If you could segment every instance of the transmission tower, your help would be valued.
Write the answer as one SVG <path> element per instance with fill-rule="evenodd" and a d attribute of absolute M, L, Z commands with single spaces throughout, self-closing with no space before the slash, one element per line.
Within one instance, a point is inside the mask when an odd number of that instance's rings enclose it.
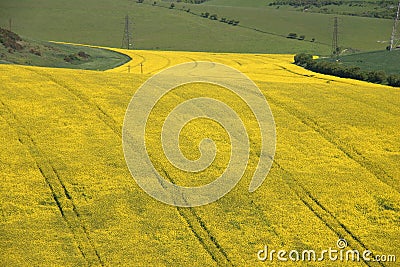
<path fill-rule="evenodd" d="M 332 56 L 335 57 L 336 55 L 337 59 L 339 57 L 340 49 L 338 45 L 338 17 L 334 17 L 334 26 L 333 30 L 332 47 Z"/>
<path fill-rule="evenodd" d="M 132 37 L 131 30 L 131 26 L 130 28 L 131 23 L 127 14 L 125 17 L 125 22 L 124 33 L 122 41 L 122 48 L 126 49 L 130 50 L 129 49 L 133 48 Z"/>
<path fill-rule="evenodd" d="M 398 40 L 398 25 L 400 17 L 400 0 L 399 3 L 396 15 L 394 22 L 392 33 L 391 37 L 390 42 L 389 50 L 391 51 L 396 48 Z"/>

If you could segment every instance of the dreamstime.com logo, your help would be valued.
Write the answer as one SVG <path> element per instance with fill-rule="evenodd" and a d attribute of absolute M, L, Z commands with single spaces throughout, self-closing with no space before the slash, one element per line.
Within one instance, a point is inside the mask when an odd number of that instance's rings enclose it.
<path fill-rule="evenodd" d="M 205 139 L 198 145 L 202 155 L 196 160 L 189 160 L 184 156 L 179 147 L 179 135 L 184 126 L 194 119 L 205 118 L 217 122 L 229 134 L 231 151 L 229 163 L 222 175 L 208 184 L 196 187 L 189 187 L 179 186 L 170 182 L 157 172 L 149 157 L 145 138 L 147 121 L 151 112 L 161 98 L 179 86 L 194 83 L 203 83 L 216 85 L 229 90 L 244 101 L 255 117 L 259 127 L 261 140 L 258 164 L 249 186 L 249 191 L 253 192 L 263 183 L 272 165 L 276 145 L 275 125 L 272 113 L 264 96 L 254 82 L 245 75 L 237 70 L 222 64 L 211 62 L 190 62 L 171 67 L 156 74 L 149 79 L 140 87 L 131 100 L 125 114 L 122 137 L 124 154 L 127 165 L 133 177 L 139 186 L 152 197 L 167 204 L 183 207 L 191 207 L 205 205 L 215 201 L 227 194 L 241 179 L 247 167 L 250 154 L 250 142 L 245 125 L 238 114 L 227 104 L 219 100 L 206 97 L 202 97 L 189 99 L 178 105 L 169 113 L 162 127 L 161 139 L 163 151 L 168 160 L 177 168 L 186 172 L 200 172 L 208 168 L 215 159 L 217 151 L 213 140 Z"/>
<path fill-rule="evenodd" d="M 318 252 L 314 250 L 301 250 L 303 251 L 295 250 L 288 251 L 286 250 L 275 250 L 273 249 L 269 250 L 268 246 L 265 246 L 264 249 L 257 251 L 257 257 L 259 261 L 271 261 L 286 262 L 290 261 L 295 262 L 313 262 L 330 261 L 337 262 L 335 261 L 346 262 L 358 262 L 362 261 L 366 262 L 396 262 L 396 255 L 375 255 L 369 250 L 359 251 L 348 248 L 348 242 L 344 239 L 339 239 L 336 244 L 336 248 L 329 247 L 328 249 L 322 250 Z"/>

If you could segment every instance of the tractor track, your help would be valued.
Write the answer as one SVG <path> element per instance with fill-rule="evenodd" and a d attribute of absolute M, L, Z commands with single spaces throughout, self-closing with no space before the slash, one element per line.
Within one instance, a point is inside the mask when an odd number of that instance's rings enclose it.
<path fill-rule="evenodd" d="M 224 250 L 219 244 L 217 240 L 206 226 L 206 225 L 199 215 L 195 212 L 194 208 L 188 208 L 176 207 L 177 211 L 180 217 L 187 223 L 190 230 L 206 251 L 218 265 L 227 266 L 234 266 Z M 78 90 L 72 88 L 66 84 L 61 83 L 50 76 L 39 72 L 34 72 L 38 75 L 40 75 L 49 79 L 69 92 L 74 95 L 98 116 L 98 118 L 104 122 L 120 138 L 122 138 L 122 130 L 117 125 L 116 121 L 104 111 L 96 104 L 91 102 L 89 98 Z M 167 172 L 165 176 L 169 177 Z M 159 184 L 162 184 L 161 180 Z"/>
<path fill-rule="evenodd" d="M 350 85 L 354 87 L 358 85 L 349 82 L 320 77 L 318 77 L 314 75 L 303 74 L 290 70 L 285 67 L 280 65 L 275 65 L 277 66 L 283 70 L 284 70 L 290 73 L 307 78 L 317 79 L 322 80 L 329 82 L 332 82 L 342 84 Z M 352 97 L 348 95 L 340 95 L 343 97 L 353 101 L 361 104 L 366 105 L 375 109 L 381 110 L 381 106 L 375 105 L 369 103 L 363 102 L 360 100 L 356 98 Z M 385 101 L 391 105 L 392 109 L 397 107 L 397 105 L 396 104 L 389 101 Z M 398 114 L 395 114 L 391 111 L 386 110 L 385 112 L 391 115 L 397 116 L 396 115 Z M 314 85 L 310 84 L 309 86 L 319 90 L 320 91 L 322 90 L 318 87 Z M 326 74 L 315 73 L 320 75 L 324 75 Z M 362 82 L 366 82 L 364 81 L 359 81 Z M 346 78 L 342 78 L 340 79 L 344 79 Z"/>
<path fill-rule="evenodd" d="M 182 56 L 185 58 L 189 59 L 189 62 L 193 62 L 194 64 L 193 70 L 194 69 L 198 66 L 198 61 L 193 58 L 186 56 Z"/>
<path fill-rule="evenodd" d="M 88 266 L 105 266 L 99 252 L 96 249 L 93 242 L 81 218 L 76 205 L 72 196 L 69 192 L 63 181 L 49 159 L 44 154 L 39 148 L 31 136 L 28 129 L 27 130 L 7 105 L 0 99 L 0 115 L 5 119 L 7 123 L 17 134 L 19 142 L 26 147 L 34 160 L 38 169 L 50 190 L 51 195 L 63 219 L 73 235 L 77 247 Z"/>
<path fill-rule="evenodd" d="M 287 105 L 275 99 L 268 95 L 268 100 L 272 103 L 286 111 L 288 113 L 295 117 L 305 125 L 310 128 L 316 132 L 327 141 L 333 145 L 342 152 L 349 158 L 365 169 L 379 180 L 395 189 L 396 191 L 400 193 L 400 187 L 393 177 L 389 174 L 379 165 L 371 161 L 365 157 L 353 146 L 347 143 L 342 141 L 335 133 L 324 128 L 315 120 L 309 117 L 301 112 L 295 108 Z"/>
<path fill-rule="evenodd" d="M 150 75 L 158 72 L 170 66 L 171 66 L 171 60 L 168 58 L 164 56 L 162 56 L 156 53 L 148 53 L 148 55 L 156 56 L 161 58 L 167 61 L 167 65 L 166 63 L 163 67 L 153 69 L 147 72 L 145 71 L 144 70 L 143 74 L 150 74 Z M 142 61 L 136 64 L 131 66 L 132 67 L 136 67 L 141 65 L 145 68 L 146 65 L 144 63 L 149 61 L 146 57 L 146 55 L 142 55 L 138 53 L 130 53 L 130 55 L 135 55 L 143 59 L 142 60 Z M 128 66 L 130 66 L 129 64 Z"/>
<path fill-rule="evenodd" d="M 285 181 L 305 205 L 309 209 L 330 229 L 335 232 L 338 236 L 344 238 L 349 241 L 349 245 L 354 248 L 361 248 L 366 249 L 365 244 L 361 241 L 327 209 L 301 185 L 289 172 L 285 170 L 275 161 L 278 167 L 286 174 Z M 185 220 L 193 234 L 204 248 L 218 265 L 233 265 L 226 253 L 201 218 L 196 212 L 194 208 L 183 208 L 177 207 L 178 214 Z M 379 179 L 381 174 L 373 171 L 372 168 L 366 160 L 360 153 L 344 143 L 339 142 L 339 138 L 332 133 L 320 127 L 317 122 L 305 116 L 299 116 L 299 111 L 269 97 L 270 101 L 292 115 L 299 119 L 302 123 L 316 131 L 325 139 L 337 147 L 349 157 L 365 168 Z M 78 90 L 56 80 L 50 76 L 41 73 L 35 72 L 39 75 L 45 76 L 75 96 L 91 109 L 101 120 L 121 138 L 122 134 L 120 127 L 118 127 L 116 121 L 110 116 L 99 106 L 91 101 L 88 97 Z M 369 266 L 384 266 L 382 263 L 364 262 Z M 57 203 L 64 218 L 62 203 Z M 64 195 L 68 200 L 68 196 L 65 192 L 62 185 L 60 185 Z M 79 218 L 80 214 L 76 212 L 76 206 L 73 213 Z M 51 167 L 52 171 L 56 177 L 58 176 L 53 167 Z M 82 232 L 88 235 L 86 228 L 82 228 Z M 166 176 L 173 182 L 173 181 L 166 172 Z M 53 190 L 50 182 L 49 186 L 53 193 Z M 86 254 L 82 250 L 82 254 L 86 258 Z M 57 196 L 54 191 L 53 196 Z M 62 180 L 58 177 L 57 179 Z"/>
<path fill-rule="evenodd" d="M 274 163 L 283 173 L 284 180 L 288 185 L 296 194 L 307 208 L 340 238 L 344 238 L 349 242 L 349 246 L 360 251 L 367 250 L 367 246 L 341 222 L 334 215 L 334 214 L 325 207 L 308 191 L 302 186 L 300 182 L 296 180 L 292 174 L 286 170 L 274 159 Z M 268 101 L 281 108 L 286 112 L 298 119 L 302 123 L 316 132 L 327 141 L 341 151 L 349 158 L 354 161 L 378 179 L 387 184 L 395 188 L 399 191 L 396 187 L 392 177 L 385 172 L 382 168 L 365 158 L 362 154 L 345 142 L 340 141 L 340 138 L 333 133 L 323 128 L 314 120 L 301 113 L 300 111 L 268 96 Z M 363 261 L 367 266 L 385 266 L 382 262 Z"/>
<path fill-rule="evenodd" d="M 143 65 L 146 61 L 146 58 L 141 55 L 137 53 L 132 53 L 131 52 L 130 57 L 133 58 L 132 56 L 134 55 L 141 58 L 141 61 L 139 63 L 132 65 L 128 62 L 132 62 L 130 61 L 129 60 L 126 64 L 128 65 L 126 66 L 128 69 L 128 73 L 132 71 L 132 68 L 140 66 L 141 67 L 141 71 L 142 71 Z M 120 71 L 123 72 L 125 71 Z"/>
<path fill-rule="evenodd" d="M 75 88 L 72 87 L 55 79 L 50 75 L 31 69 L 28 69 L 31 71 L 38 75 L 39 75 L 48 79 L 68 92 L 78 99 L 86 105 L 95 113 L 98 118 L 102 121 L 115 133 L 119 136 L 122 136 L 122 131 L 120 127 L 118 127 L 116 121 L 109 115 L 98 105 L 90 100 L 87 96 L 80 91 Z"/>
<path fill-rule="evenodd" d="M 139 66 L 145 62 L 146 62 L 146 58 L 143 56 L 137 53 L 132 53 L 132 55 L 135 55 L 141 58 L 142 60 L 138 63 L 132 66 L 132 67 L 136 67 Z"/>
<path fill-rule="evenodd" d="M 340 238 L 344 238 L 348 243 L 348 247 L 359 251 L 361 255 L 363 251 L 368 250 L 367 246 L 338 219 L 337 219 L 335 215 L 325 207 L 307 190 L 303 187 L 299 181 L 297 181 L 291 173 L 283 168 L 275 159 L 274 163 L 283 173 L 283 180 L 298 197 L 307 208 L 332 231 Z M 380 262 L 366 261 L 363 257 L 360 257 L 363 262 L 368 266 L 386 266 Z M 370 255 L 374 256 L 373 254 Z"/>
<path fill-rule="evenodd" d="M 347 94 L 343 94 L 342 97 L 355 102 L 359 104 L 364 105 L 377 110 L 387 113 L 388 115 L 397 116 L 398 116 L 398 113 L 393 113 L 393 109 L 398 107 L 397 105 L 389 101 L 385 101 L 386 104 L 390 103 L 389 104 L 391 105 L 390 109 L 392 110 L 383 110 L 381 105 L 373 104 L 369 102 L 367 104 L 366 102 L 359 99 L 360 98 L 352 97 Z M 309 86 L 319 91 L 322 91 L 321 88 L 315 85 L 310 84 Z M 356 85 L 352 84 L 353 87 L 356 87 Z M 333 81 L 336 82 L 338 81 Z"/>
<path fill-rule="evenodd" d="M 296 118 L 302 123 L 316 132 L 327 141 L 341 151 L 349 158 L 354 161 L 374 176 L 379 180 L 395 189 L 399 193 L 399 189 L 394 180 L 388 173 L 375 163 L 370 161 L 352 146 L 340 140 L 340 138 L 334 133 L 324 128 L 318 124 L 318 122 L 304 114 L 295 108 L 277 100 L 269 96 L 267 100 L 279 107 Z M 307 208 L 340 238 L 344 238 L 349 242 L 349 246 L 359 251 L 363 251 L 368 249 L 366 245 L 353 233 L 330 211 L 325 207 L 308 191 L 302 186 L 300 182 L 296 180 L 292 174 L 286 170 L 274 159 L 274 162 L 279 169 L 284 173 L 284 181 L 296 194 Z M 363 258 L 364 263 L 368 266 L 385 266 L 382 262 L 365 261 Z M 302 74 L 294 73 L 303 76 Z M 312 76 L 304 75 L 308 77 Z"/>
<path fill-rule="evenodd" d="M 330 82 L 335 82 L 344 84 L 349 85 L 355 85 L 349 82 L 332 79 L 321 77 L 317 77 L 316 75 L 312 74 L 305 74 L 299 73 L 295 71 L 289 69 L 281 65 L 276 64 L 274 65 L 278 67 L 281 69 L 290 73 L 298 76 L 310 78 L 322 80 Z M 325 74 L 316 73 L 316 74 L 325 75 Z M 307 71 L 309 71 L 308 69 Z"/>
<path fill-rule="evenodd" d="M 170 65 L 171 67 L 171 62 L 170 58 L 163 56 L 160 55 L 155 53 L 151 53 L 150 55 L 157 56 L 167 61 L 168 62 L 161 67 L 157 68 L 156 68 L 146 73 L 149 74 L 154 74 L 164 69 L 169 67 Z"/>
<path fill-rule="evenodd" d="M 207 227 L 205 223 L 197 213 L 193 207 L 176 207 L 179 214 L 186 222 L 189 228 L 193 233 L 199 241 L 203 247 L 210 255 L 215 262 L 220 266 L 234 266 L 227 254 L 221 245 L 220 245 L 215 237 Z M 176 184 L 174 180 L 170 177 L 168 173 L 164 170 L 165 175 L 171 183 Z"/>
<path fill-rule="evenodd" d="M 176 207 L 178 215 L 187 223 L 188 227 L 193 234 L 206 251 L 219 266 L 232 266 L 234 265 L 221 245 L 220 245 L 215 237 L 207 227 L 205 223 L 202 219 L 196 212 L 194 208 L 188 208 Z M 310 193 L 291 179 L 285 182 L 287 182 L 292 190 L 294 190 L 301 200 L 319 219 L 323 221 L 325 225 L 339 236 L 351 241 L 352 246 L 364 248 L 367 247 L 362 243 L 360 243 L 356 236 L 351 233 L 348 229 L 335 218 L 325 219 L 333 216 L 329 211 L 322 206 L 316 199 L 312 197 Z M 97 105 L 91 102 L 89 98 L 76 89 L 71 89 L 67 84 L 60 84 L 60 82 L 52 79 L 52 81 L 61 86 L 71 93 L 75 95 L 90 108 L 95 111 L 96 115 L 120 137 L 121 137 L 121 130 L 116 131 L 116 122 L 105 112 Z M 173 183 L 175 183 L 170 176 L 165 172 L 166 177 Z M 278 238 L 281 239 L 279 235 L 274 231 L 273 231 Z M 110 117 L 104 121 L 104 116 Z M 254 207 L 256 211 L 260 210 L 256 207 Z M 102 112 L 98 112 L 99 109 Z"/>
<path fill-rule="evenodd" d="M 299 73 L 293 70 L 291 70 L 281 65 L 277 64 L 274 65 L 276 66 L 283 70 L 298 76 L 309 78 L 316 79 L 328 82 L 329 84 L 330 82 L 337 83 L 347 85 L 349 85 L 353 87 L 360 86 L 348 81 L 344 80 L 346 79 L 350 79 L 351 78 L 343 78 L 327 74 L 317 73 L 318 72 L 313 72 L 310 70 L 305 69 L 305 70 L 315 74 L 305 74 Z M 361 83 L 363 82 L 368 84 L 374 84 L 369 82 L 353 79 L 350 80 L 355 81 L 357 81 Z M 319 77 L 316 75 L 320 75 L 331 76 L 337 79 L 330 78 L 320 77 Z M 366 103 L 360 101 L 355 99 L 348 96 L 345 97 L 361 103 L 366 104 Z M 397 107 L 396 103 L 389 102 L 393 107 Z M 376 106 L 368 104 L 370 105 L 368 106 L 374 107 Z"/>

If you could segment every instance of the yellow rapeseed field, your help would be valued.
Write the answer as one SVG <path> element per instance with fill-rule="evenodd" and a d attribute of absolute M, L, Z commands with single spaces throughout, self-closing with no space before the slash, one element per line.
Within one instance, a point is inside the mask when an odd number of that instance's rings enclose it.
<path fill-rule="evenodd" d="M 130 56 L 133 60 L 117 68 L 104 72 L 5 65 L 0 65 L 0 132 L 1 142 L 0 165 L 1 172 L 0 195 L 0 266 L 269 266 L 294 265 L 292 261 L 283 263 L 276 260 L 263 262 L 258 260 L 256 253 L 267 245 L 270 249 L 291 251 L 337 249 L 336 240 L 344 237 L 350 249 L 369 250 L 375 255 L 397 255 L 400 261 L 400 140 L 400 90 L 395 88 L 317 74 L 291 64 L 293 55 L 236 54 L 126 50 L 114 49 Z M 262 186 L 251 194 L 247 190 L 259 156 L 260 138 L 257 127 L 245 105 L 229 91 L 216 85 L 188 84 L 161 99 L 148 121 L 146 136 L 150 157 L 157 170 L 180 185 L 195 186 L 211 182 L 223 172 L 229 160 L 229 136 L 217 123 L 203 119 L 193 121 L 183 128 L 180 138 L 181 153 L 193 160 L 201 157 L 197 145 L 204 138 L 213 138 L 219 153 L 210 168 L 200 173 L 180 173 L 160 152 L 160 134 L 163 120 L 175 105 L 191 97 L 206 96 L 224 101 L 243 116 L 251 143 L 249 163 L 243 178 L 231 192 L 212 204 L 194 208 L 178 208 L 161 203 L 147 195 L 133 180 L 125 163 L 121 138 L 125 111 L 134 93 L 152 75 L 170 66 L 192 61 L 209 61 L 226 64 L 243 72 L 257 84 L 269 103 L 276 123 L 277 145 L 273 166 Z M 342 262 L 325 260 L 320 262 L 300 262 L 295 265 L 313 266 L 396 266 L 396 263 L 358 262 Z"/>

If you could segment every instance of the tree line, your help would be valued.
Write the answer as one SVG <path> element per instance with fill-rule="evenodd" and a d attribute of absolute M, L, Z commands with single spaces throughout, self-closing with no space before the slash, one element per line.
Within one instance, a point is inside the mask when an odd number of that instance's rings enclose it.
<path fill-rule="evenodd" d="M 397 0 L 377 0 L 373 1 L 371 0 L 367 1 L 353 0 L 276 0 L 268 5 L 270 6 L 277 6 L 278 9 L 281 6 L 289 6 L 303 10 L 308 10 L 312 12 L 325 13 L 331 13 L 343 15 L 356 16 L 368 17 L 381 18 L 393 19 L 395 15 L 396 9 L 398 2 Z M 348 6 L 341 11 L 339 10 L 335 10 L 332 6 Z"/>
<path fill-rule="evenodd" d="M 294 63 L 307 69 L 316 72 L 323 74 L 331 75 L 343 78 L 349 78 L 364 81 L 380 84 L 385 84 L 396 87 L 400 87 L 400 74 L 392 74 L 388 75 L 383 71 L 368 71 L 362 70 L 358 67 L 354 66 L 345 66 L 336 62 L 332 62 L 320 60 L 314 60 L 312 55 L 303 53 L 297 54 L 294 58 Z"/>

